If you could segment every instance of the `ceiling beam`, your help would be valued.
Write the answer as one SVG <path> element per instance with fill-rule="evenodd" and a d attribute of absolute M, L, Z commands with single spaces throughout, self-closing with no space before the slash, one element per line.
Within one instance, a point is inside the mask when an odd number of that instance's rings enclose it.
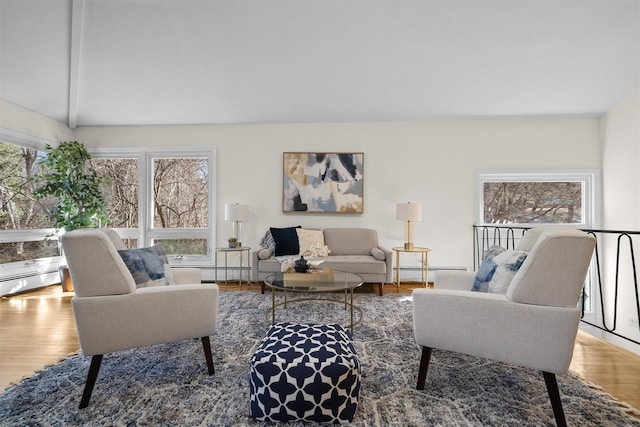
<path fill-rule="evenodd" d="M 68 125 L 71 129 L 75 129 L 77 124 L 79 89 L 79 78 L 81 54 L 81 49 L 84 21 L 84 12 L 85 4 L 84 0 L 72 0 L 71 21 L 70 59 L 69 70 L 69 98 Z"/>

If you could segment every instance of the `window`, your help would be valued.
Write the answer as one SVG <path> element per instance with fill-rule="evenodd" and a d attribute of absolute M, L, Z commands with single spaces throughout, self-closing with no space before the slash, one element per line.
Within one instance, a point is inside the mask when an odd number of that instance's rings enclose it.
<path fill-rule="evenodd" d="M 58 282 L 57 269 L 61 261 L 60 250 L 57 240 L 48 238 L 54 231 L 48 217 L 49 200 L 35 200 L 31 195 L 34 186 L 30 179 L 38 170 L 38 160 L 43 154 L 44 141 L 24 136 L 4 129 L 0 129 L 0 295 L 10 294 Z"/>
<path fill-rule="evenodd" d="M 166 152 L 156 150 L 147 152 L 134 151 L 92 150 L 91 166 L 111 178 L 103 189 L 111 222 L 109 226 L 117 229 L 127 246 L 133 248 L 162 243 L 168 252 L 171 264 L 175 266 L 211 266 L 213 262 L 210 254 L 214 239 L 215 210 L 210 209 L 215 203 L 212 168 L 215 164 L 215 150 Z M 47 141 L 0 129 L 0 150 L 0 296 L 58 282 L 57 268 L 63 261 L 57 239 L 48 238 L 54 231 L 48 218 L 48 200 L 34 200 L 30 193 L 33 187 L 30 177 L 37 172 L 38 160 L 44 153 L 43 148 Z"/>
<path fill-rule="evenodd" d="M 548 224 L 569 224 L 581 227 L 592 227 L 595 219 L 595 189 L 596 171 L 561 172 L 548 171 L 540 172 L 484 172 L 480 171 L 477 178 L 479 203 L 478 224 L 514 224 L 525 225 Z"/>
<path fill-rule="evenodd" d="M 213 229 L 214 221 L 210 207 L 213 202 L 213 186 L 210 171 L 214 156 L 213 151 L 197 152 L 152 152 L 131 154 L 102 151 L 93 155 L 92 163 L 100 172 L 110 177 L 110 182 L 103 191 L 108 205 L 108 212 L 111 222 L 110 226 L 117 229 L 129 247 L 144 246 L 160 243 L 165 247 L 172 265 L 183 265 L 203 266 L 211 264 L 211 248 L 214 242 Z"/>
<path fill-rule="evenodd" d="M 0 229 L 5 231 L 0 238 L 0 264 L 50 257 L 59 255 L 58 246 L 50 241 L 42 240 L 44 236 L 51 233 L 51 223 L 48 217 L 48 200 L 36 201 L 31 195 L 34 186 L 30 179 L 38 170 L 38 159 L 43 153 L 37 149 L 4 142 L 0 142 Z"/>
<path fill-rule="evenodd" d="M 209 173 L 211 163 L 211 155 L 189 155 L 185 153 L 167 155 L 147 154 L 147 173 L 153 178 L 147 190 L 148 204 L 151 209 L 147 216 L 146 236 L 154 243 L 162 243 L 169 255 L 173 255 L 173 264 L 199 264 L 209 261 L 213 239 L 213 218 L 209 208 L 212 194 L 211 177 Z"/>
<path fill-rule="evenodd" d="M 139 195 L 139 160 L 136 158 L 103 158 L 95 157 L 90 161 L 93 168 L 97 170 L 99 174 L 109 177 L 109 182 L 103 186 L 102 190 L 107 206 L 107 215 L 111 221 L 109 226 L 115 228 L 124 229 L 137 228 L 139 221 L 139 205 L 138 201 Z"/>

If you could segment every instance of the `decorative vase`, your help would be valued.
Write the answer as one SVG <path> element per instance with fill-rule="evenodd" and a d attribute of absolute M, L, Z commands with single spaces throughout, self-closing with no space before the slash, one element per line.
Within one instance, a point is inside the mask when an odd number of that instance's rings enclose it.
<path fill-rule="evenodd" d="M 302 255 L 299 259 L 294 262 L 294 266 L 293 266 L 295 271 L 301 273 L 306 273 L 309 269 L 310 266 L 303 256 Z"/>
<path fill-rule="evenodd" d="M 229 242 L 229 248 L 235 248 L 237 246 L 237 242 Z"/>

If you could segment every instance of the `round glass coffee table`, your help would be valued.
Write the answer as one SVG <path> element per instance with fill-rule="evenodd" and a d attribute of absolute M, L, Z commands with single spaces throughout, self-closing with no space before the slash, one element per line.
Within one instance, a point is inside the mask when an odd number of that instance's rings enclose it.
<path fill-rule="evenodd" d="M 326 268 L 315 272 L 301 273 L 276 273 L 265 277 L 265 283 L 272 291 L 272 308 L 266 312 L 267 321 L 271 312 L 271 323 L 275 325 L 275 311 L 277 307 L 286 308 L 289 303 L 304 301 L 323 301 L 344 304 L 344 309 L 350 309 L 350 322 L 348 326 L 353 336 L 353 327 L 362 321 L 362 310 L 353 304 L 353 291 L 364 283 L 362 277 L 356 274 Z M 312 294 L 343 293 L 344 299 L 334 299 L 326 297 L 313 296 L 292 299 L 288 298 L 288 292 Z M 281 302 L 276 303 L 276 291 L 283 291 L 284 296 Z M 358 315 L 354 322 L 354 310 Z"/>

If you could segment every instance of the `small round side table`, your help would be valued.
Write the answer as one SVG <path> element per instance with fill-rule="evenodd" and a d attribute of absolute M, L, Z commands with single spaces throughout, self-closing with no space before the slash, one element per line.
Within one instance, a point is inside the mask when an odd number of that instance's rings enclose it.
<path fill-rule="evenodd" d="M 251 284 L 250 275 L 250 253 L 251 247 L 240 246 L 235 248 L 224 247 L 214 248 L 214 279 L 217 284 L 218 268 L 218 255 L 223 252 L 224 256 L 224 283 L 226 284 L 228 280 L 228 255 L 234 253 L 239 253 L 239 284 L 241 287 L 243 283 L 242 278 L 243 269 L 247 271 L 247 278 L 246 283 Z M 243 267 L 243 258 L 246 258 L 246 267 Z"/>
<path fill-rule="evenodd" d="M 392 249 L 396 254 L 396 286 L 399 287 L 400 285 L 400 253 L 421 253 L 422 277 L 422 282 L 423 287 L 427 287 L 428 277 L 428 255 L 431 249 L 422 247 L 414 247 L 410 249 L 407 249 L 403 247 L 393 247 Z"/>

